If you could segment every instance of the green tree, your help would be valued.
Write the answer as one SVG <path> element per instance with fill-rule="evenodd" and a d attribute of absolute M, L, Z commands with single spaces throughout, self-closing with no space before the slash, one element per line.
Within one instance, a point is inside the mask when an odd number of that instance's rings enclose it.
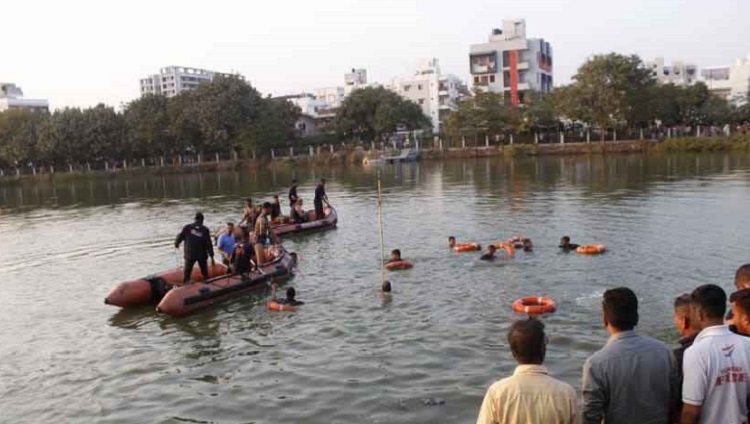
<path fill-rule="evenodd" d="M 240 151 L 246 156 L 251 155 L 255 157 L 260 153 L 265 153 L 271 149 L 289 145 L 296 137 L 294 125 L 300 114 L 300 110 L 290 102 L 284 99 L 265 98 L 261 100 L 257 118 L 241 131 L 236 141 L 235 148 Z"/>
<path fill-rule="evenodd" d="M 29 163 L 35 164 L 39 158 L 38 149 L 39 132 L 43 123 L 48 117 L 48 113 L 39 113 L 31 111 L 16 109 L 11 109 L 0 114 L 0 159 L 1 161 L 18 169 L 20 167 Z"/>
<path fill-rule="evenodd" d="M 477 90 L 472 97 L 466 99 L 460 103 L 456 111 L 447 119 L 445 127 L 448 135 L 453 141 L 465 137 L 476 140 L 486 135 L 494 136 L 502 134 L 507 131 L 520 129 L 522 121 L 522 111 L 518 108 L 505 103 L 503 95 L 499 93 L 484 92 Z"/>
<path fill-rule="evenodd" d="M 385 140 L 400 127 L 410 130 L 429 128 L 431 120 L 424 114 L 419 106 L 391 91 L 381 87 L 368 87 L 355 91 L 345 99 L 334 120 L 334 127 L 340 136 L 357 138 L 364 141 Z"/>
<path fill-rule="evenodd" d="M 127 127 L 128 141 L 135 156 L 142 157 L 164 156 L 174 149 L 174 143 L 170 128 L 168 99 L 161 95 L 148 94 L 128 103 L 124 108 L 123 117 Z"/>
<path fill-rule="evenodd" d="M 594 124 L 600 128 L 603 141 L 606 129 L 624 122 L 636 125 L 645 125 L 651 116 L 648 92 L 655 84 L 649 70 L 644 67 L 638 56 L 626 56 L 614 53 L 604 55 L 596 55 L 581 66 L 573 77 L 574 83 L 555 94 L 555 103 L 559 108 L 559 112 L 567 118 Z"/>

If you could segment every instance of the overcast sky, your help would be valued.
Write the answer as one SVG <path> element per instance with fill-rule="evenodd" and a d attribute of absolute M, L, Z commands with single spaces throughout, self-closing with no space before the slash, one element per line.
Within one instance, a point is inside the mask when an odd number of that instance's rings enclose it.
<path fill-rule="evenodd" d="M 499 27 L 502 19 L 526 18 L 528 36 L 545 38 L 553 45 L 555 85 L 567 82 L 588 55 L 607 52 L 636 53 L 645 59 L 663 55 L 669 61 L 683 59 L 705 66 L 727 64 L 750 53 L 750 0 L 328 0 L 246 0 L 242 1 L 100 0 L 4 0 L 0 12 L 0 81 L 19 83 L 28 98 L 49 98 L 52 108 L 93 105 L 102 102 L 116 106 L 139 96 L 139 78 L 171 64 L 242 73 L 261 93 L 286 94 L 343 84 L 343 74 L 353 67 L 367 68 L 370 81 L 386 82 L 398 74 L 411 73 L 420 58 L 439 57 L 443 70 L 468 80 L 468 45 L 485 41 L 492 27 Z"/>

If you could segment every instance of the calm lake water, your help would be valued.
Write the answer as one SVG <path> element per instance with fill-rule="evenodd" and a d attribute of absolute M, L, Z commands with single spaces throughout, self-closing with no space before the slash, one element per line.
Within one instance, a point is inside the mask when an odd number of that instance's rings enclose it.
<path fill-rule="evenodd" d="M 578 387 L 583 360 L 607 340 L 600 322 L 600 297 L 606 288 L 624 284 L 634 289 L 642 302 L 640 331 L 672 344 L 676 341 L 671 319 L 672 298 L 703 283 L 716 283 L 730 290 L 735 267 L 750 260 L 747 245 L 750 228 L 750 157 L 720 154 L 695 156 L 628 156 L 461 160 L 389 167 L 383 170 L 386 249 L 400 248 L 415 269 L 389 275 L 396 290 L 390 302 L 379 297 L 379 243 L 374 170 L 357 167 L 263 171 L 0 186 L 0 422 L 129 423 L 465 423 L 474 421 L 484 392 L 493 381 L 512 372 L 515 366 L 505 340 L 513 299 L 533 294 L 554 297 L 560 311 L 544 318 L 550 338 L 546 363 L 554 375 Z M 338 230 L 288 238 L 284 244 L 301 255 L 300 271 L 291 282 L 307 305 L 295 313 L 269 313 L 262 294 L 245 297 L 185 318 L 175 319 L 157 315 L 152 308 L 122 311 L 103 304 L 102 299 L 116 283 L 173 267 L 179 259 L 171 245 L 177 232 L 200 208 L 213 228 L 238 217 L 244 196 L 262 199 L 284 191 L 293 174 L 303 182 L 300 192 L 310 205 L 314 181 L 321 176 L 329 178 L 329 197 L 340 213 Z M 448 235 L 484 244 L 516 234 L 529 235 L 536 245 L 533 254 L 519 253 L 514 260 L 480 263 L 476 253 L 454 254 L 445 247 Z M 558 252 L 558 238 L 568 233 L 578 243 L 606 243 L 610 252 L 596 258 Z"/>

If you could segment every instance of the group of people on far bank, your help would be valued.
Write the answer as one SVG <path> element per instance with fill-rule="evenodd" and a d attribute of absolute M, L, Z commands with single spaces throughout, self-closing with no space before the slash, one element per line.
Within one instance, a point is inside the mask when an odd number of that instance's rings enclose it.
<path fill-rule="evenodd" d="M 608 290 L 603 294 L 602 307 L 603 325 L 610 336 L 605 346 L 585 361 L 582 372 L 582 405 L 580 409 L 574 388 L 551 377 L 543 365 L 548 344 L 544 323 L 534 317 L 511 324 L 507 337 L 511 352 L 518 364 L 513 375 L 492 384 L 485 395 L 476 424 L 560 423 L 609 424 L 673 423 L 690 424 L 744 424 L 749 422 L 750 378 L 750 263 L 737 269 L 735 280 L 737 290 L 729 298 L 721 287 L 711 284 L 699 286 L 690 293 L 677 296 L 674 305 L 674 324 L 682 336 L 676 349 L 672 351 L 664 343 L 637 333 L 635 329 L 639 321 L 637 296 L 630 288 L 622 287 Z M 726 315 L 728 299 L 732 311 Z"/>

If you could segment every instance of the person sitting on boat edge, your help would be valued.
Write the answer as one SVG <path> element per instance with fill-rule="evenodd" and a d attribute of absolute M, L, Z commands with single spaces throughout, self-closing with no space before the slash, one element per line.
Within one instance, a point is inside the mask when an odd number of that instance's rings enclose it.
<path fill-rule="evenodd" d="M 300 306 L 305 304 L 304 302 L 296 299 L 296 290 L 292 287 L 287 288 L 286 293 L 286 298 L 277 298 L 276 295 L 277 287 L 276 283 L 273 283 L 271 296 L 274 301 L 281 305 L 288 306 Z"/>
<path fill-rule="evenodd" d="M 265 252 L 265 248 L 270 246 L 272 244 L 280 244 L 278 238 L 275 233 L 271 228 L 269 217 L 271 210 L 271 204 L 268 202 L 264 203 L 260 214 L 256 221 L 255 228 L 255 235 L 256 239 L 255 246 L 256 257 L 258 266 L 262 266 L 266 261 Z"/>
<path fill-rule="evenodd" d="M 228 222 L 225 230 L 218 236 L 216 247 L 217 247 L 222 258 L 222 264 L 229 266 L 231 263 L 230 258 L 233 252 L 235 244 L 234 223 Z"/>
<path fill-rule="evenodd" d="M 281 207 L 278 194 L 273 196 L 273 201 L 271 204 L 271 220 L 274 221 L 281 216 Z"/>
<path fill-rule="evenodd" d="M 175 242 L 175 248 L 179 248 L 180 244 L 185 241 L 184 254 L 183 283 L 189 283 L 194 265 L 197 261 L 205 284 L 209 279 L 209 274 L 207 264 L 208 257 L 210 257 L 212 265 L 215 265 L 213 246 L 208 228 L 203 225 L 204 220 L 204 216 L 201 212 L 197 212 L 194 219 L 194 222 L 183 227 L 182 231 L 177 236 Z"/>
<path fill-rule="evenodd" d="M 570 237 L 568 236 L 563 236 L 561 239 L 559 247 L 561 249 L 565 252 L 568 252 L 572 250 L 575 250 L 580 246 L 577 244 L 570 243 Z"/>
<path fill-rule="evenodd" d="M 496 248 L 494 245 L 490 244 L 487 249 L 487 250 L 480 258 L 480 260 L 489 261 L 494 260 L 495 258 Z"/>
<path fill-rule="evenodd" d="M 449 248 L 451 248 L 455 247 L 457 243 L 456 241 L 456 237 L 454 236 L 449 236 L 448 238 L 448 242 Z"/>
<path fill-rule="evenodd" d="M 292 210 L 292 214 L 291 219 L 296 223 L 303 223 L 308 222 L 308 217 L 306 212 L 303 207 L 303 200 L 300 198 L 298 198 L 295 205 Z"/>
<path fill-rule="evenodd" d="M 231 268 L 232 274 L 240 275 L 244 277 L 247 274 L 252 271 L 254 263 L 253 264 L 253 259 L 255 252 L 251 242 L 249 232 L 243 231 L 242 235 L 236 235 L 235 238 L 236 243 L 233 249 L 231 260 L 232 267 Z"/>

